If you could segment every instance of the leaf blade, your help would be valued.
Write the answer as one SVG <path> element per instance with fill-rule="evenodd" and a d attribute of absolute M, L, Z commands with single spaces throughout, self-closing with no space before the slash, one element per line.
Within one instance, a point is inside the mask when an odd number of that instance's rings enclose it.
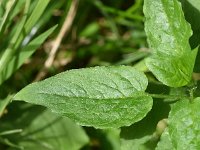
<path fill-rule="evenodd" d="M 3 117 L 0 126 L 0 133 L 11 133 L 15 131 L 11 136 L 7 136 L 8 141 L 10 141 L 22 149 L 34 150 L 38 149 L 47 150 L 57 150 L 55 149 L 64 150 L 76 150 L 80 149 L 84 146 L 89 143 L 89 139 L 83 128 L 77 125 L 68 118 L 64 118 L 52 113 L 48 110 L 43 107 L 36 106 L 24 103 L 12 103 L 8 108 L 9 113 Z M 16 150 L 16 146 L 12 146 L 8 149 Z M 11 125 L 9 120 L 13 120 Z M 17 131 L 21 131 L 18 134 Z"/>
<path fill-rule="evenodd" d="M 176 87 L 182 86 L 188 84 L 191 78 L 197 52 L 196 48 L 192 53 L 189 43 L 189 39 L 192 34 L 191 26 L 185 21 L 181 6 L 177 0 L 165 1 L 160 0 L 156 1 L 152 1 L 144 0 L 144 13 L 146 18 L 145 25 L 145 29 L 147 36 L 149 45 L 151 49 L 153 49 L 154 54 L 152 59 L 151 56 L 146 62 L 146 64 L 149 69 L 156 77 L 160 81 L 169 86 Z M 169 77 L 173 75 L 176 80 L 171 80 L 166 79 L 166 73 Z M 155 57 L 157 60 L 157 67 L 154 67 Z M 185 57 L 189 57 L 190 61 L 185 61 Z M 179 79 L 183 77 L 185 79 L 180 82 Z M 166 59 L 165 63 L 159 58 Z M 179 65 L 174 64 L 178 60 Z M 182 75 L 185 74 L 186 76 Z M 173 70 L 173 72 L 170 71 Z"/>
<path fill-rule="evenodd" d="M 98 67 L 75 70 L 68 71 L 57 75 L 56 76 L 43 81 L 39 83 L 35 83 L 28 86 L 14 97 L 15 100 L 23 100 L 28 102 L 45 106 L 49 108 L 53 111 L 60 114 L 68 117 L 74 120 L 79 124 L 86 126 L 93 126 L 97 128 L 108 128 L 126 126 L 138 121 L 142 119 L 150 110 L 152 106 L 152 98 L 143 92 L 145 91 L 147 84 L 147 78 L 140 72 L 131 67 L 125 66 L 120 66 L 118 67 Z"/>
<path fill-rule="evenodd" d="M 173 146 L 177 149 L 196 149 L 200 148 L 200 138 L 199 133 L 200 129 L 199 125 L 200 123 L 199 119 L 200 113 L 199 109 L 200 105 L 200 98 L 198 97 L 191 102 L 187 99 L 182 100 L 173 105 L 171 111 L 169 115 L 169 132 Z"/>
<path fill-rule="evenodd" d="M 171 139 L 169 133 L 168 129 L 167 127 L 163 133 L 162 132 L 161 138 L 157 145 L 156 150 L 175 150 L 175 148 L 173 147 Z"/>
<path fill-rule="evenodd" d="M 197 47 L 196 49 L 192 51 L 188 54 L 186 56 L 186 54 L 180 57 L 175 57 L 167 58 L 164 56 L 157 56 L 157 55 L 147 59 L 146 62 L 147 67 L 152 71 L 157 78 L 157 79 L 161 81 L 165 84 L 169 86 L 175 87 L 179 87 L 179 86 L 188 84 L 190 82 L 194 65 L 194 60 L 195 60 L 198 49 Z"/>

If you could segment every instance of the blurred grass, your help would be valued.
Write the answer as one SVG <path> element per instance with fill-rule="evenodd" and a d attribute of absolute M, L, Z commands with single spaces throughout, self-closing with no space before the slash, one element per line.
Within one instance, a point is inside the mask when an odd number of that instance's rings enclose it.
<path fill-rule="evenodd" d="M 69 34 L 63 38 L 54 62 L 52 66 L 48 71 L 47 77 L 68 69 L 100 65 L 120 65 L 118 64 L 135 65 L 148 55 L 148 51 L 147 47 L 146 38 L 143 28 L 142 0 L 130 1 L 124 2 L 120 0 L 118 2 L 94 0 L 86 0 L 84 1 L 80 1 L 75 19 Z M 37 32 L 29 36 L 33 37 L 39 34 L 53 25 L 58 24 L 58 27 L 48 40 L 43 45 L 40 49 L 38 49 L 34 55 L 26 61 L 25 65 L 13 75 L 11 79 L 6 82 L 7 83 L 15 81 L 14 85 L 16 85 L 15 90 L 23 87 L 34 80 L 35 77 L 43 66 L 51 47 L 51 42 L 57 35 L 63 23 L 65 17 L 70 7 L 71 1 L 60 0 L 59 2 L 54 1 L 50 1 L 45 11 L 37 22 L 36 27 Z M 34 1 L 30 9 L 34 9 L 36 2 Z M 17 5 L 22 5 L 21 3 Z M 3 39 L 4 43 L 6 43 Z"/>

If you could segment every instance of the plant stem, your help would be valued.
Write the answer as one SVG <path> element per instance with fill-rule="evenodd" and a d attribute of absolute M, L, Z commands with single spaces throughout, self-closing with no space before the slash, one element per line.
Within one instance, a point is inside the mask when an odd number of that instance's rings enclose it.
<path fill-rule="evenodd" d="M 11 98 L 14 96 L 10 95 L 8 97 L 2 100 L 0 100 L 0 118 L 2 116 L 7 105 L 11 102 Z"/>
<path fill-rule="evenodd" d="M 5 135 L 14 134 L 22 132 L 22 129 L 16 129 L 12 130 L 6 131 L 0 133 L 0 136 Z"/>
<path fill-rule="evenodd" d="M 186 96 L 172 95 L 168 95 L 158 94 L 149 94 L 148 92 L 148 95 L 154 98 L 167 99 L 165 98 L 169 99 L 178 100 L 178 99 L 187 98 Z"/>

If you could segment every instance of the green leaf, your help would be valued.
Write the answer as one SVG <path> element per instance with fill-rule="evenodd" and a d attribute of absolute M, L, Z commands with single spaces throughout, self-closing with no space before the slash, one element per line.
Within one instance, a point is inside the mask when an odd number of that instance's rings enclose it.
<path fill-rule="evenodd" d="M 200 43 L 200 19 L 197 18 L 200 18 L 200 1 L 196 0 L 181 0 L 182 5 L 186 20 L 190 23 L 193 31 L 193 34 L 191 38 L 190 39 L 190 44 L 192 48 L 193 48 L 197 47 Z M 195 64 L 194 71 L 195 72 L 200 72 L 200 50 L 199 48 Z"/>
<path fill-rule="evenodd" d="M 24 61 L 32 55 L 35 51 L 46 39 L 55 29 L 58 26 L 55 26 L 49 29 L 45 32 L 41 34 L 30 42 L 29 44 L 24 47 L 21 48 L 21 52 L 20 50 L 17 55 L 13 56 L 12 58 L 7 65 L 5 69 L 0 72 L 0 84 L 2 83 L 11 76 L 13 72 L 17 70 L 24 62 Z"/>
<path fill-rule="evenodd" d="M 117 129 L 113 128 L 115 129 L 110 129 L 104 130 L 105 135 L 106 133 L 106 138 L 110 143 L 111 147 L 112 145 L 113 150 L 121 150 L 120 147 L 121 143 L 120 142 L 120 129 Z"/>
<path fill-rule="evenodd" d="M 175 150 L 175 148 L 173 147 L 171 139 L 169 133 L 168 128 L 166 128 L 161 137 L 160 141 L 158 142 L 158 146 L 157 144 L 156 150 Z"/>
<path fill-rule="evenodd" d="M 139 150 L 149 150 L 145 145 L 145 143 L 149 141 L 151 138 L 151 136 L 149 135 L 145 135 L 147 136 L 144 136 L 138 139 L 121 139 L 121 150 L 132 150 L 130 149 Z"/>
<path fill-rule="evenodd" d="M 147 59 L 146 64 L 150 71 L 152 71 L 154 75 L 158 78 L 158 80 L 169 86 L 176 87 L 182 86 L 188 84 L 191 79 L 192 74 L 197 50 L 191 51 L 189 43 L 189 39 L 192 34 L 192 31 L 189 24 L 185 21 L 183 13 L 181 7 L 180 3 L 176 0 L 165 1 L 159 0 L 154 1 L 144 0 L 144 13 L 146 18 L 145 25 L 145 30 L 147 35 L 150 48 L 153 49 L 154 54 L 152 58 Z"/>
<path fill-rule="evenodd" d="M 21 141 L 20 140 L 19 145 L 24 147 L 26 149 L 33 150 L 40 149 L 47 150 L 51 149 L 68 150 L 76 150 L 81 148 L 81 147 L 89 142 L 88 138 L 81 127 L 79 127 L 69 120 L 69 119 L 65 118 L 61 118 L 54 115 L 51 112 L 45 111 L 34 120 L 29 127 L 26 128 L 23 133 L 25 135 L 23 139 L 27 138 L 27 140 Z"/>
<path fill-rule="evenodd" d="M 87 144 L 87 149 L 85 145 L 84 150 L 94 149 L 111 150 L 120 150 L 120 135 L 119 137 L 120 132 L 120 128 L 104 129 L 96 129 L 92 127 L 84 127 L 85 130 L 87 134 L 90 138 L 90 142 L 88 146 Z"/>
<path fill-rule="evenodd" d="M 7 138 L 11 142 L 16 145 L 26 150 L 78 150 L 89 142 L 88 138 L 82 127 L 79 126 L 67 118 L 62 118 L 57 115 L 52 113 L 49 111 L 44 109 L 43 107 L 35 106 L 29 104 L 19 103 L 15 103 L 8 109 L 9 113 L 2 118 L 1 119 L 0 130 L 8 131 L 12 130 L 16 131 L 21 129 L 20 135 L 16 133 L 9 136 L 4 135 L 2 138 Z M 10 149 L 16 149 L 15 147 Z M 12 120 L 12 123 L 9 121 Z"/>
<path fill-rule="evenodd" d="M 170 137 L 172 141 L 174 147 L 178 150 L 195 150 L 200 149 L 200 125 L 199 127 L 200 121 L 200 97 L 198 97 L 191 102 L 187 99 L 181 100 L 176 103 L 173 105 L 172 106 L 171 111 L 169 115 L 169 131 Z"/>
<path fill-rule="evenodd" d="M 181 1 L 184 13 L 186 19 L 191 25 L 192 31 L 193 29 L 193 34 L 191 38 L 190 39 L 190 43 L 192 48 L 193 48 L 197 47 L 200 43 L 200 19 L 196 19 L 200 17 L 200 1 L 194 0 L 179 0 Z"/>
<path fill-rule="evenodd" d="M 190 82 L 192 73 L 193 71 L 194 62 L 196 55 L 196 53 L 198 49 L 194 49 L 196 50 L 190 52 L 187 54 L 177 57 L 173 57 L 167 56 L 169 57 L 164 56 L 160 56 L 156 55 L 146 60 L 147 67 L 151 70 L 158 79 L 159 80 L 165 84 L 169 86 L 176 87 L 182 86 L 187 84 Z M 190 65 L 193 64 L 192 66 Z"/>
<path fill-rule="evenodd" d="M 151 110 L 145 118 L 144 118 L 140 121 L 128 127 L 123 127 L 122 126 L 120 135 L 121 139 L 121 150 L 150 150 L 155 149 L 159 135 L 157 134 L 155 135 L 156 128 L 159 121 L 168 116 L 169 109 L 170 109 L 168 104 L 167 104 L 162 101 L 158 100 L 159 101 L 154 101 L 154 104 Z M 162 88 L 157 86 L 159 90 L 160 89 Z M 148 87 L 149 89 L 149 84 Z M 147 126 L 148 124 L 148 128 Z"/>
<path fill-rule="evenodd" d="M 43 81 L 29 85 L 23 89 L 15 95 L 14 100 L 22 100 L 31 103 L 45 106 L 51 109 L 52 111 L 68 117 L 74 120 L 81 125 L 88 126 L 92 126 L 98 128 L 110 128 L 114 127 L 117 128 L 123 126 L 128 126 L 140 120 L 151 110 L 152 104 L 152 98 L 144 93 L 148 83 L 147 79 L 144 74 L 136 70 L 132 67 L 126 66 L 117 66 L 113 67 L 98 67 L 74 70 L 64 72 Z"/>

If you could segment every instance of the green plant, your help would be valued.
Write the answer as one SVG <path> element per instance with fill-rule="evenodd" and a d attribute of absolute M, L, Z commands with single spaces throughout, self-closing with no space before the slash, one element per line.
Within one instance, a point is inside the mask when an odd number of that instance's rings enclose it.
<path fill-rule="evenodd" d="M 198 48 L 194 48 L 199 44 L 192 45 L 193 41 L 189 40 L 192 35 L 190 24 L 185 20 L 180 1 L 174 0 L 155 0 L 157 1 L 144 0 L 145 29 L 148 40 L 149 46 L 153 51 L 152 55 L 145 59 L 146 65 L 151 72 L 144 73 L 131 66 L 103 66 L 71 70 L 59 74 L 39 82 L 33 83 L 29 85 L 20 91 L 13 97 L 12 96 L 5 99 L 0 106 L 0 115 L 12 97 L 12 101 L 24 101 L 31 104 L 41 105 L 46 107 L 56 114 L 60 116 L 68 117 L 80 125 L 92 127 L 99 129 L 110 130 L 117 137 L 121 136 L 121 149 L 127 150 L 130 149 L 170 149 L 192 149 L 196 150 L 200 148 L 200 139 L 199 135 L 200 127 L 200 109 L 200 98 L 196 89 L 198 83 L 192 76 L 194 68 L 198 68 L 200 64 L 194 63 L 197 58 Z M 22 29 L 30 30 L 34 23 L 30 22 L 31 14 L 29 19 L 23 19 L 17 27 L 19 28 L 11 40 L 14 45 L 6 46 L 5 51 L 1 53 L 0 70 L 0 83 L 7 79 L 12 73 L 7 73 L 5 68 L 11 68 L 12 59 L 16 59 L 15 50 L 17 50 L 23 38 L 19 38 Z M 56 119 L 60 119 L 58 126 L 61 126 L 69 122 L 69 126 L 78 132 L 82 137 L 73 137 L 78 140 L 81 139 L 81 145 L 72 149 L 79 148 L 88 141 L 81 128 L 75 125 L 65 118 L 61 118 L 56 115 L 52 118 L 50 112 L 46 110 L 35 122 L 30 131 L 26 131 L 24 137 L 33 132 L 37 132 L 38 124 L 46 117 L 50 125 Z M 55 28 L 51 28 L 24 47 L 28 49 L 30 45 L 40 41 L 35 45 L 39 46 Z M 38 113 L 44 109 L 39 106 L 33 106 L 28 104 L 24 109 L 31 109 L 31 113 L 37 112 Z M 16 69 L 23 63 L 26 58 L 30 56 L 37 47 L 31 50 L 31 54 L 19 59 L 21 63 Z M 9 133 L 9 131 L 0 133 L 0 135 L 5 135 L 21 131 L 15 130 Z M 0 138 L 2 142 L 12 145 L 10 142 Z M 27 117 L 22 120 L 28 124 Z M 26 7 L 29 7 L 29 1 L 26 1 Z M 12 53 L 6 48 L 13 48 Z M 61 145 L 60 149 L 69 148 Z M 107 10 L 114 12 L 106 7 L 102 8 Z M 18 142 L 23 145 L 26 141 Z M 36 135 L 34 140 L 38 142 Z M 65 139 L 61 139 L 63 145 Z M 126 15 L 121 12 L 120 15 Z M 96 5 L 101 6 L 98 2 Z M 158 82 L 154 77 L 158 78 Z M 47 144 L 46 149 L 49 149 Z M 187 1 L 192 3 L 194 1 Z M 20 148 L 16 145 L 13 146 Z M 65 130 L 70 131 L 70 129 Z"/>

